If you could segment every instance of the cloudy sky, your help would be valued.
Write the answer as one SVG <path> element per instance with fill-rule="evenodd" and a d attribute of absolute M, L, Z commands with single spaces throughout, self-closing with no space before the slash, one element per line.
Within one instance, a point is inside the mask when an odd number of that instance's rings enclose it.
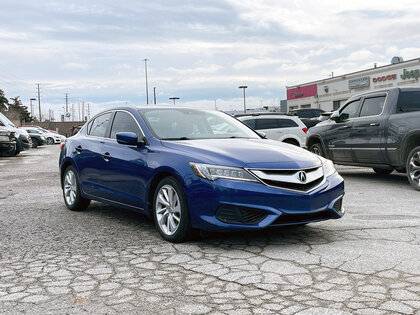
<path fill-rule="evenodd" d="M 91 104 L 92 114 L 102 109 L 128 104 L 137 105 L 146 104 L 144 65 L 143 59 L 148 58 L 149 98 L 153 100 L 153 87 L 156 87 L 158 104 L 168 104 L 171 96 L 180 97 L 179 105 L 214 108 L 215 99 L 217 107 L 225 110 L 242 108 L 242 95 L 238 85 L 247 85 L 247 104 L 251 107 L 266 105 L 278 105 L 280 100 L 285 98 L 287 86 L 328 77 L 331 72 L 338 75 L 372 67 L 375 62 L 379 65 L 389 64 L 393 55 L 402 56 L 405 60 L 420 57 L 420 1 L 340 1 L 222 0 L 147 0 L 98 0 L 36 1 L 0 0 L 0 87 L 8 98 L 19 95 L 26 105 L 30 97 L 36 97 L 36 83 L 40 83 L 43 112 L 53 109 L 56 117 L 63 113 L 65 93 L 69 93 L 69 102 L 76 104 L 83 101 Z"/>

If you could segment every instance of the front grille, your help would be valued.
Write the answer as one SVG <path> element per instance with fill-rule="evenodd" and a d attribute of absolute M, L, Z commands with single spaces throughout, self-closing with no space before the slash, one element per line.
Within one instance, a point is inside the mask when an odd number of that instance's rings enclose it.
<path fill-rule="evenodd" d="M 237 224 L 255 224 L 261 222 L 268 214 L 262 210 L 250 208 L 234 206 L 232 205 L 223 205 L 218 208 L 216 214 L 216 218 L 222 222 L 226 223 Z"/>
<path fill-rule="evenodd" d="M 342 197 L 340 198 L 334 203 L 333 208 L 333 209 L 339 213 L 343 212 L 342 211 L 342 203 L 343 199 Z"/>
<path fill-rule="evenodd" d="M 294 223 L 298 224 L 302 222 L 330 219 L 332 216 L 330 212 L 325 210 L 323 211 L 313 213 L 293 214 L 283 214 L 278 217 L 271 225 L 289 224 Z"/>
<path fill-rule="evenodd" d="M 263 169 L 250 169 L 249 171 L 253 173 L 260 180 L 265 184 L 270 186 L 303 192 L 309 191 L 321 185 L 324 181 L 324 177 L 322 165 L 314 168 L 304 169 L 281 170 Z M 300 173 L 304 173 L 306 180 L 301 181 Z"/>

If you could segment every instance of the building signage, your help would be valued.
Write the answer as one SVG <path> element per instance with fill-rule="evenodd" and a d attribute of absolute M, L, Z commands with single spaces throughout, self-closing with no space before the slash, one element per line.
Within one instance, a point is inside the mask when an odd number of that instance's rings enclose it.
<path fill-rule="evenodd" d="M 404 80 L 412 78 L 417 80 L 420 76 L 420 69 L 412 70 L 403 69 L 403 74 L 399 77 Z"/>
<path fill-rule="evenodd" d="M 325 93 L 328 93 L 329 89 L 328 85 L 325 85 L 324 88 Z"/>
<path fill-rule="evenodd" d="M 317 93 L 317 84 L 311 84 L 309 85 L 301 86 L 294 88 L 288 88 L 287 91 L 287 99 L 289 100 L 303 98 L 315 96 Z"/>
<path fill-rule="evenodd" d="M 375 78 L 372 79 L 373 83 L 386 81 L 389 80 L 395 80 L 396 78 L 396 74 L 389 74 L 391 75 L 386 75 Z"/>
<path fill-rule="evenodd" d="M 367 87 L 371 86 L 370 85 L 370 77 L 368 76 L 364 76 L 366 77 L 363 77 L 355 79 L 350 79 L 348 82 L 348 88 L 351 89 Z"/>

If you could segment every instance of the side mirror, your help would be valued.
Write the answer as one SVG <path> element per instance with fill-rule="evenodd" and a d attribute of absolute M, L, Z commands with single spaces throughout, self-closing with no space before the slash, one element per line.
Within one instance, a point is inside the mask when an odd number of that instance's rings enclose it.
<path fill-rule="evenodd" d="M 128 145 L 141 146 L 146 144 L 146 142 L 144 138 L 139 140 L 137 134 L 132 132 L 120 132 L 116 134 L 116 139 L 119 144 Z"/>
<path fill-rule="evenodd" d="M 260 131 L 256 131 L 256 132 L 262 139 L 266 139 L 267 137 L 265 132 Z"/>
<path fill-rule="evenodd" d="M 340 114 L 338 110 L 334 111 L 330 116 L 330 119 L 336 122 L 339 122 L 340 120 Z"/>

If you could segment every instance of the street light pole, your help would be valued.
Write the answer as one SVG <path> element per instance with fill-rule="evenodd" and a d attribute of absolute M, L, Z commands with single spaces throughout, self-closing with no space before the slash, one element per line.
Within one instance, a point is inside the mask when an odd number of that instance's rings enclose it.
<path fill-rule="evenodd" d="M 145 72 L 146 92 L 147 106 L 149 103 L 148 87 L 147 67 L 147 61 L 149 61 L 148 59 L 144 59 L 145 67 Z"/>
<path fill-rule="evenodd" d="M 243 100 L 244 110 L 244 114 L 246 114 L 246 106 L 245 93 L 245 89 L 249 86 L 239 86 L 240 89 L 243 89 Z"/>
<path fill-rule="evenodd" d="M 156 87 L 153 87 L 154 97 L 154 105 L 156 105 Z"/>
<path fill-rule="evenodd" d="M 181 99 L 178 97 L 171 97 L 168 99 L 173 100 L 174 104 L 175 107 L 175 101 Z"/>
<path fill-rule="evenodd" d="M 32 101 L 34 101 L 37 99 L 35 98 L 30 98 L 30 107 L 31 115 L 33 118 L 34 112 Z"/>

